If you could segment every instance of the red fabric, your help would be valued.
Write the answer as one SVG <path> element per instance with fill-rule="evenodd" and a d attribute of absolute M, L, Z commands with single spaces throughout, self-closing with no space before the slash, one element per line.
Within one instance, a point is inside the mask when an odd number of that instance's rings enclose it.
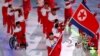
<path fill-rule="evenodd" d="M 64 31 L 66 24 L 63 24 L 63 22 L 61 23 L 59 23 L 59 27 L 58 32 L 62 33 L 62 31 Z"/>
<path fill-rule="evenodd" d="M 72 7 L 68 9 L 65 8 L 64 11 L 65 23 L 66 23 L 71 19 L 73 12 Z M 71 26 L 71 23 L 68 25 Z"/>
<path fill-rule="evenodd" d="M 22 30 L 22 34 L 25 34 L 26 26 L 25 22 L 20 22 L 20 23 Z"/>
<path fill-rule="evenodd" d="M 78 22 L 78 23 L 90 31 L 95 34 L 97 31 L 98 30 L 99 26 L 98 22 L 97 21 L 93 14 L 84 7 L 86 7 L 81 4 L 79 6 L 77 9 L 74 15 L 73 15 L 73 18 L 75 21 Z M 81 18 L 79 19 L 79 17 L 77 17 L 79 12 L 80 12 L 81 9 L 84 9 L 86 11 L 86 15 L 85 14 L 86 18 L 84 19 Z M 85 12 L 82 12 L 80 14 L 82 14 L 80 15 L 82 17 Z M 82 15 L 82 16 L 81 15 Z M 87 15 L 87 16 L 86 15 Z"/>
<path fill-rule="evenodd" d="M 54 22 L 48 21 L 47 30 L 46 28 L 46 32 L 47 38 L 52 31 L 53 26 L 54 28 Z"/>
<path fill-rule="evenodd" d="M 50 8 L 55 8 L 55 0 L 45 0 L 45 2 L 47 2 L 49 4 Z"/>
<path fill-rule="evenodd" d="M 12 0 L 5 0 L 5 2 L 10 2 L 14 0 Z"/>
<path fill-rule="evenodd" d="M 7 11 L 8 7 L 3 6 L 2 8 L 2 12 L 3 20 L 3 25 L 6 25 L 7 23 L 7 17 L 8 19 L 7 15 Z"/>
<path fill-rule="evenodd" d="M 94 48 L 95 46 L 98 50 L 98 39 L 95 37 L 94 36 L 91 40 L 91 44 L 92 42 L 94 44 Z"/>
<path fill-rule="evenodd" d="M 47 47 L 48 51 L 48 56 L 56 56 L 60 56 L 61 51 L 61 47 L 62 37 L 59 41 L 51 54 L 50 53 L 52 49 L 51 47 Z M 55 36 L 55 38 L 56 38 L 56 37 Z M 49 54 L 50 54 L 51 55 L 49 55 Z"/>
<path fill-rule="evenodd" d="M 97 39 L 99 40 L 100 36 L 99 32 L 95 35 L 97 35 Z"/>
<path fill-rule="evenodd" d="M 41 20 L 42 20 L 41 16 L 42 18 L 42 14 L 41 11 L 42 7 L 38 7 L 37 11 L 38 17 L 38 22 L 42 24 Z"/>
<path fill-rule="evenodd" d="M 21 41 L 22 33 L 23 32 L 18 32 L 13 34 L 17 37 L 16 38 L 18 43 L 21 44 L 22 39 Z"/>
<path fill-rule="evenodd" d="M 31 5 L 30 0 L 23 0 L 23 6 L 24 14 L 24 18 L 27 19 L 28 17 L 29 12 L 31 9 Z"/>
<path fill-rule="evenodd" d="M 72 7 L 68 9 L 65 8 L 64 12 L 65 16 L 65 20 L 66 19 L 72 18 L 71 17 L 73 13 Z"/>
<path fill-rule="evenodd" d="M 16 35 L 17 41 L 20 45 L 21 44 L 25 44 L 26 43 L 26 39 L 23 33 L 21 31 L 19 32 L 14 33 L 15 37 Z"/>
<path fill-rule="evenodd" d="M 48 17 L 48 12 L 46 12 L 46 16 L 41 16 L 41 22 L 43 26 L 43 33 L 46 33 L 46 30 L 48 26 L 48 20 L 49 22 Z"/>
<path fill-rule="evenodd" d="M 8 14 L 7 24 L 8 28 L 7 26 L 7 33 L 13 34 L 13 30 L 15 27 L 15 16 L 14 15 L 10 16 Z M 10 33 L 10 31 L 11 31 L 11 32 Z"/>
<path fill-rule="evenodd" d="M 26 44 L 26 40 L 25 36 L 22 36 L 21 40 L 21 44 Z"/>
<path fill-rule="evenodd" d="M 83 34 L 82 35 L 82 36 L 85 35 L 83 31 L 79 29 L 79 33 Z"/>

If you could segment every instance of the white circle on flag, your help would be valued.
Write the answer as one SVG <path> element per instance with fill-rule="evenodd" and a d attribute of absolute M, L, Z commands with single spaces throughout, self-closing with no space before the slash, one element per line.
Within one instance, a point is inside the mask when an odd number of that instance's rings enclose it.
<path fill-rule="evenodd" d="M 78 14 L 77 17 L 79 21 L 84 21 L 87 17 L 87 15 L 86 10 L 82 9 L 81 9 Z"/>

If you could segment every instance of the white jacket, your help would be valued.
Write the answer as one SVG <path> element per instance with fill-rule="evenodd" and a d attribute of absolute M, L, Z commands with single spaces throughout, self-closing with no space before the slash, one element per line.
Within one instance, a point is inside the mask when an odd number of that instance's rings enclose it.
<path fill-rule="evenodd" d="M 40 6 L 40 7 L 44 5 L 44 0 L 37 0 L 38 6 Z"/>
<path fill-rule="evenodd" d="M 14 30 L 14 33 L 17 33 L 21 31 L 21 27 L 18 28 L 17 26 Z"/>
<path fill-rule="evenodd" d="M 59 37 L 60 37 L 61 33 L 60 35 L 60 32 L 58 32 L 58 29 L 54 28 L 52 28 L 52 33 L 53 31 L 54 36 Z"/>
<path fill-rule="evenodd" d="M 51 45 L 54 45 L 57 41 L 57 39 L 55 37 L 54 40 L 51 41 L 48 37 L 48 39 L 46 39 L 46 46 L 51 47 L 53 46 Z"/>
<path fill-rule="evenodd" d="M 73 56 L 86 56 L 85 52 L 84 52 L 83 48 L 75 48 L 73 52 Z"/>
<path fill-rule="evenodd" d="M 49 13 L 48 19 L 51 21 L 55 21 L 53 20 L 58 19 L 58 16 L 56 15 L 51 14 L 53 13 Z"/>
<path fill-rule="evenodd" d="M 16 21 L 17 23 L 18 21 L 21 22 L 25 21 L 25 20 L 23 16 L 21 16 L 17 18 Z"/>
<path fill-rule="evenodd" d="M 41 11 L 42 15 L 45 16 L 47 15 L 45 14 L 51 10 L 50 8 L 48 9 L 42 8 Z"/>

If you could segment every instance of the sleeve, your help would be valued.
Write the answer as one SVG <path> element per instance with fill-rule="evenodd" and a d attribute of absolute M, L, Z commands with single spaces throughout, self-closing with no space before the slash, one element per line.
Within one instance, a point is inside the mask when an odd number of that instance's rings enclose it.
<path fill-rule="evenodd" d="M 51 45 L 48 38 L 47 40 L 46 38 L 46 46 L 51 47 Z"/>
<path fill-rule="evenodd" d="M 15 28 L 14 33 L 19 32 L 21 31 L 21 27 L 19 28 Z"/>
<path fill-rule="evenodd" d="M 48 18 L 49 21 L 53 21 L 53 17 L 54 18 L 51 13 L 47 14 L 49 15 Z"/>
<path fill-rule="evenodd" d="M 37 0 L 38 6 L 43 6 L 44 4 L 44 0 Z"/>
<path fill-rule="evenodd" d="M 76 56 L 76 51 L 74 49 L 72 56 Z"/>
<path fill-rule="evenodd" d="M 7 2 L 3 4 L 3 6 L 8 7 L 8 3 Z"/>
<path fill-rule="evenodd" d="M 56 31 L 53 27 L 52 30 L 53 34 L 57 33 L 56 32 Z"/>
<path fill-rule="evenodd" d="M 10 8 L 8 8 L 7 14 L 11 16 L 14 14 L 13 10 Z"/>
<path fill-rule="evenodd" d="M 56 37 L 60 37 L 60 33 L 59 32 L 54 34 Z"/>
<path fill-rule="evenodd" d="M 60 36 L 60 32 L 57 32 L 57 30 L 53 28 L 52 31 L 54 35 L 54 36 L 59 37 Z"/>

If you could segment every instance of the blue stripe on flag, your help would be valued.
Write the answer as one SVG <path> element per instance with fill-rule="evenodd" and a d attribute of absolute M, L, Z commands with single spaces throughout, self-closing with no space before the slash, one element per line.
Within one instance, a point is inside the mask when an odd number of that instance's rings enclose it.
<path fill-rule="evenodd" d="M 71 19 L 70 23 L 74 24 L 74 25 L 84 32 L 93 37 L 95 36 L 92 32 L 87 29 L 83 27 L 73 19 Z"/>

